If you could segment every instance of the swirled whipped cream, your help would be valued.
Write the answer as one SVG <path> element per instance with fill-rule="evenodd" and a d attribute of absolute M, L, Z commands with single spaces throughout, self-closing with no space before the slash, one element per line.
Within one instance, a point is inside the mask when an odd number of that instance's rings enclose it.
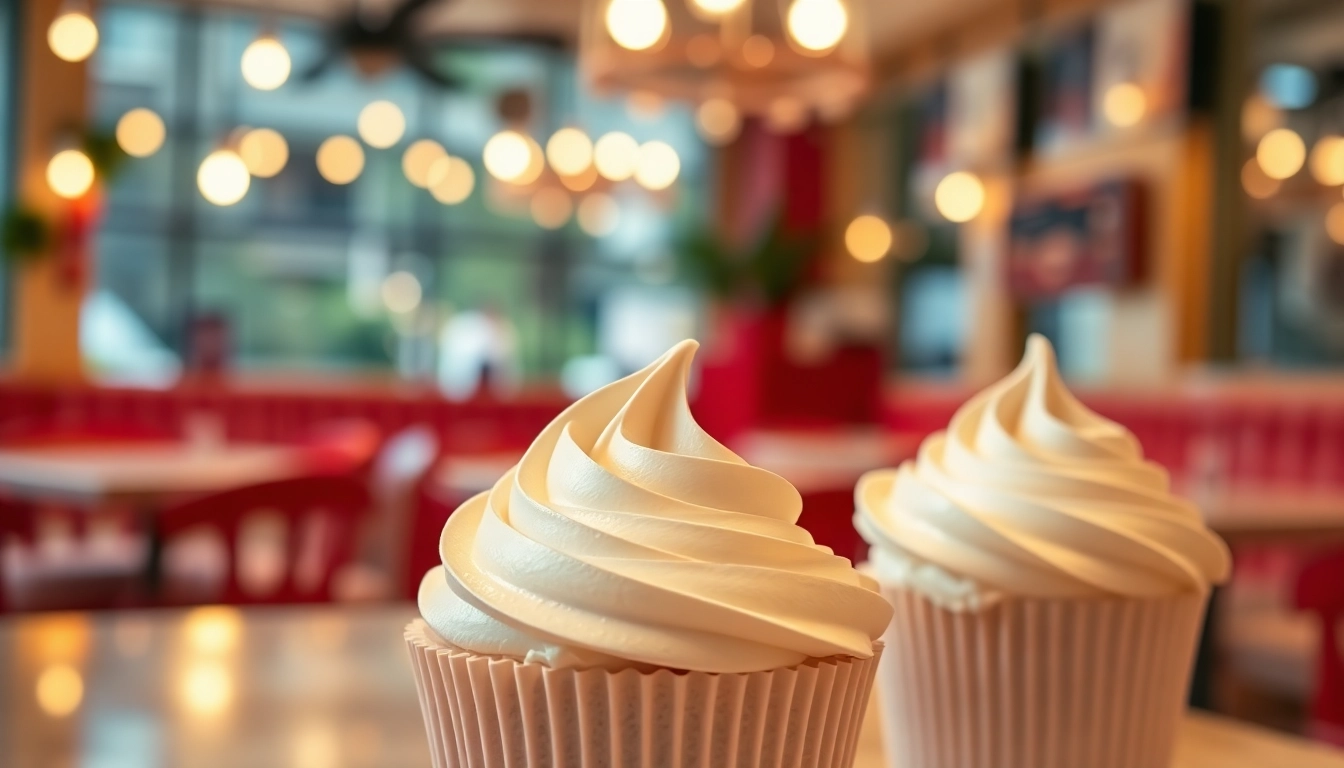
<path fill-rule="evenodd" d="M 856 526 L 872 547 L 869 561 L 882 581 L 914 589 L 952 610 L 978 610 L 1004 597 L 1079 598 L 1111 596 L 1145 598 L 1206 590 L 1227 577 L 1231 560 L 1225 544 L 1205 526 L 1196 506 L 1171 494 L 1166 470 L 1144 459 L 1138 441 L 1127 429 L 1088 410 L 1062 384 L 1051 345 L 1043 336 L 1031 336 L 1023 362 L 1009 376 L 962 405 L 946 431 L 929 436 L 912 462 L 866 474 L 856 487 Z"/>
<path fill-rule="evenodd" d="M 692 420 L 685 387 L 697 344 L 687 340 L 645 369 L 595 392 L 572 405 L 543 430 L 520 461 L 488 491 L 469 500 L 452 514 L 440 538 L 442 564 L 423 578 L 418 601 L 423 619 L 448 643 L 473 652 L 540 662 L 555 667 L 657 667 L 708 672 L 749 672 L 791 666 L 807 659 L 840 655 L 869 658 L 892 613 L 873 583 L 795 524 L 801 510 L 801 497 L 785 479 L 748 464 L 709 436 Z"/>

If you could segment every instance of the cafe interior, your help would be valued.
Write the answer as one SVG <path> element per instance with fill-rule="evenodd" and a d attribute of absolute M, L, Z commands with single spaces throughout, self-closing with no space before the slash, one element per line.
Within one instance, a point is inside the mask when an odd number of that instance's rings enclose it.
<path fill-rule="evenodd" d="M 0 4 L 0 761 L 13 768 L 175 766 L 334 768 L 534 764 L 432 756 L 402 632 L 455 509 L 506 475 L 541 431 L 573 402 L 648 365 L 684 338 L 700 342 L 689 386 L 691 412 L 707 432 L 745 461 L 785 478 L 803 499 L 798 525 L 836 554 L 862 564 L 870 546 L 855 528 L 855 484 L 866 472 L 911 460 L 968 398 L 1012 371 L 1032 333 L 1050 340 L 1065 382 L 1086 406 L 1127 428 L 1231 551 L 1231 577 L 1211 591 L 1173 754 L 1179 768 L 1344 767 L 1344 4 L 1334 0 L 225 0 L 14 0 Z M 853 766 L 901 768 L 871 713 L 859 731 Z"/>

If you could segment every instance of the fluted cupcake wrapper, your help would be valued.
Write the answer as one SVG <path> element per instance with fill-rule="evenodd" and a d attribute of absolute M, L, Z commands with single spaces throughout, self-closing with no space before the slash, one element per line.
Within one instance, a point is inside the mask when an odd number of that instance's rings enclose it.
<path fill-rule="evenodd" d="M 1192 660 L 1207 598 L 1196 594 L 1153 600 L 1051 600 L 1009 599 L 980 613 L 947 611 L 913 591 L 884 585 L 883 591 L 895 608 L 877 681 L 889 764 L 898 768 L 1168 768 L 1186 700 Z"/>
<path fill-rule="evenodd" d="M 446 645 L 419 619 L 406 626 L 406 634 L 435 768 L 480 768 L 621 766 L 627 768 L 662 766 L 717 767 L 796 766 L 800 768 L 847 768 L 853 764 L 855 747 L 883 643 L 875 643 L 873 659 L 814 659 L 793 667 L 755 673 L 721 674 L 660 670 L 655 672 L 557 669 L 471 653 Z"/>

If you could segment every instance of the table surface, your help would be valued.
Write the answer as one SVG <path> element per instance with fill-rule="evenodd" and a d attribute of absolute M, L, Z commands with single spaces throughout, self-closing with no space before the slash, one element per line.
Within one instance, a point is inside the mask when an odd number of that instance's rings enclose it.
<path fill-rule="evenodd" d="M 429 757 L 401 631 L 415 611 L 411 605 L 379 607 L 238 609 L 213 607 L 184 611 L 37 615 L 0 620 L 0 740 L 8 765 L 17 768 L 52 768 L 76 765 L 201 768 L 426 768 Z M 1184 722 L 1174 768 L 1344 768 L 1344 753 L 1213 716 L 1191 714 Z M 870 708 L 856 767 L 884 768 L 880 735 Z"/>
<path fill-rule="evenodd" d="M 183 441 L 118 445 L 83 445 L 49 446 L 0 450 L 0 483 L 10 492 L 32 497 L 56 497 L 92 499 L 120 496 L 162 495 L 206 493 L 282 478 L 296 473 L 299 463 L 296 448 L 284 446 L 233 443 L 216 446 L 193 446 Z"/>

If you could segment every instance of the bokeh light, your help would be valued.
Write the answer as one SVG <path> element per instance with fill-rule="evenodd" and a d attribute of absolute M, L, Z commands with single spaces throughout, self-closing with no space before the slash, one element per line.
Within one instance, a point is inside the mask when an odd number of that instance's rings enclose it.
<path fill-rule="evenodd" d="M 775 56 L 775 47 L 769 38 L 759 34 L 748 37 L 743 43 L 741 49 L 742 60 L 747 66 L 755 68 L 763 68 L 769 65 Z"/>
<path fill-rule="evenodd" d="M 1281 187 L 1281 182 L 1266 175 L 1255 159 L 1248 159 L 1243 166 L 1241 172 L 1241 180 L 1244 191 L 1251 197 L 1255 199 L 1266 199 L 1276 194 Z"/>
<path fill-rule="evenodd" d="M 287 164 L 289 157 L 289 148 L 286 140 L 278 131 L 268 128 L 256 128 L 245 133 L 239 142 L 239 153 L 250 173 L 257 178 L 271 178 L 279 174 Z"/>
<path fill-rule="evenodd" d="M 93 19 L 86 13 L 79 11 L 68 11 L 59 15 L 53 20 L 48 29 L 48 41 L 50 49 L 59 58 L 65 61 L 75 63 L 83 61 L 93 54 L 99 44 L 99 31 Z"/>
<path fill-rule="evenodd" d="M 229 653 L 237 648 L 242 632 L 242 620 L 238 610 L 230 606 L 216 605 L 192 609 L 185 617 L 183 623 L 183 631 L 186 642 L 193 652 L 204 655 L 220 655 Z"/>
<path fill-rule="evenodd" d="M 766 115 L 766 125 L 772 132 L 782 135 L 788 135 L 800 132 L 806 127 L 809 121 L 809 115 L 807 105 L 799 99 L 788 96 L 783 96 L 773 99 L 768 107 Z"/>
<path fill-rule="evenodd" d="M 567 127 L 556 131 L 546 144 L 546 156 L 553 169 L 562 176 L 578 176 L 588 169 L 593 161 L 593 143 L 585 133 L 577 128 Z"/>
<path fill-rule="evenodd" d="M 875 215 L 860 215 L 851 221 L 846 229 L 844 237 L 847 250 L 854 259 L 866 263 L 874 263 L 885 257 L 890 250 L 893 242 L 892 230 L 885 220 Z"/>
<path fill-rule="evenodd" d="M 1312 149 L 1309 162 L 1312 175 L 1320 184 L 1327 186 L 1336 186 L 1344 184 L 1344 137 L 1336 135 L 1327 135 L 1321 137 Z"/>
<path fill-rule="evenodd" d="M 250 187 L 251 176 L 244 161 L 237 152 L 229 149 L 219 149 L 209 154 L 200 165 L 197 176 L 198 187 L 203 196 L 212 204 L 223 207 L 234 205 L 244 197 Z"/>
<path fill-rule="evenodd" d="M 1262 71 L 1259 84 L 1260 91 L 1271 104 L 1283 109 L 1301 109 L 1311 105 L 1316 99 L 1318 87 L 1315 75 L 1309 70 L 1299 65 L 1280 63 L 1268 66 Z"/>
<path fill-rule="evenodd" d="M 421 139 L 412 143 L 403 154 L 402 161 L 403 172 L 410 183 L 419 188 L 429 188 L 431 176 L 431 168 L 440 160 L 447 158 L 447 153 L 444 147 L 436 141 L 429 139 Z"/>
<path fill-rule="evenodd" d="M 720 97 L 714 97 L 705 100 L 696 110 L 696 127 L 702 138 L 712 145 L 721 146 L 731 143 L 740 134 L 742 125 L 741 113 L 732 101 Z"/>
<path fill-rule="evenodd" d="M 593 237 L 604 237 L 613 233 L 619 224 L 620 213 L 618 203 L 609 195 L 600 192 L 590 194 L 583 198 L 578 207 L 577 218 L 579 225 L 583 232 Z"/>
<path fill-rule="evenodd" d="M 186 713 L 199 717 L 212 718 L 221 714 L 227 710 L 233 701 L 234 691 L 233 680 L 227 668 L 220 661 L 211 660 L 191 663 L 178 678 L 178 693 L 182 707 Z"/>
<path fill-rule="evenodd" d="M 1109 87 L 1103 97 L 1103 113 L 1108 122 L 1114 126 L 1122 128 L 1137 125 L 1145 116 L 1147 108 L 1147 98 L 1142 88 L 1133 82 L 1120 82 Z"/>
<path fill-rule="evenodd" d="M 360 144 L 352 137 L 344 135 L 336 135 L 327 139 L 320 145 L 316 157 L 316 162 L 320 175 L 330 183 L 341 185 L 352 183 L 359 177 L 363 170 L 365 162 L 364 152 Z"/>
<path fill-rule="evenodd" d="M 722 48 L 717 38 L 711 34 L 701 33 L 693 36 L 687 41 L 685 49 L 687 60 L 694 66 L 701 68 L 709 68 L 718 62 L 722 54 Z"/>
<path fill-rule="evenodd" d="M 382 282 L 380 293 L 385 307 L 391 312 L 397 314 L 403 314 L 411 312 L 419 307 L 422 297 L 422 289 L 419 281 L 414 274 L 406 271 L 395 271 L 388 275 Z"/>
<path fill-rule="evenodd" d="M 583 192 L 592 188 L 600 177 L 595 166 L 591 164 L 582 173 L 574 175 L 560 175 L 559 178 L 563 186 L 574 192 Z"/>
<path fill-rule="evenodd" d="M 396 104 L 385 100 L 376 100 L 365 106 L 360 112 L 357 122 L 357 130 L 361 138 L 372 147 L 379 149 L 390 148 L 401 140 L 405 132 L 406 122 L 403 112 Z"/>
<path fill-rule="evenodd" d="M 160 116 L 152 110 L 145 108 L 135 108 L 125 113 L 118 121 L 115 131 L 116 140 L 123 151 L 133 157 L 142 158 L 151 156 L 161 148 L 166 136 L 165 124 Z"/>
<path fill-rule="evenodd" d="M 1247 142 L 1258 142 L 1260 138 L 1273 129 L 1283 126 L 1285 118 L 1284 113 L 1261 95 L 1257 93 L 1247 98 L 1242 107 L 1240 120 L 1242 136 Z"/>
<path fill-rule="evenodd" d="M 741 6 L 744 0 L 691 0 L 692 5 L 701 11 L 711 15 L 718 15 L 730 12 Z"/>
<path fill-rule="evenodd" d="M 634 177 L 636 182 L 647 189 L 656 191 L 666 189 L 676 181 L 681 167 L 680 158 L 674 149 L 663 141 L 650 141 L 640 146 L 638 159 Z"/>
<path fill-rule="evenodd" d="M 82 676 L 76 669 L 67 664 L 54 664 L 43 669 L 38 678 L 35 691 L 37 702 L 42 711 L 51 717 L 60 718 L 70 715 L 78 708 L 83 699 L 84 683 Z"/>
<path fill-rule="evenodd" d="M 475 183 L 475 174 L 471 164 L 459 157 L 445 155 L 434 163 L 428 174 L 428 189 L 436 200 L 446 205 L 456 205 L 466 200 L 473 191 Z"/>
<path fill-rule="evenodd" d="M 530 209 L 533 219 L 538 226 L 551 230 L 558 229 L 568 222 L 574 211 L 574 205 L 571 197 L 565 190 L 555 187 L 546 187 L 537 191 L 533 196 L 530 202 Z"/>
<path fill-rule="evenodd" d="M 544 169 L 541 151 L 530 137 L 518 131 L 512 130 L 504 130 L 491 137 L 486 143 L 483 154 L 483 161 L 488 173 L 502 181 L 520 185 L 532 184 Z"/>
<path fill-rule="evenodd" d="M 935 190 L 934 200 L 937 211 L 947 220 L 958 223 L 962 223 L 972 220 L 982 211 L 986 195 L 983 183 L 977 176 L 968 172 L 960 171 L 949 174 L 940 181 Z"/>
<path fill-rule="evenodd" d="M 92 186 L 95 176 L 95 170 L 89 157 L 82 151 L 75 149 L 67 149 L 56 153 L 49 162 L 46 171 L 47 182 L 52 191 L 62 198 L 73 199 L 83 196 Z"/>
<path fill-rule="evenodd" d="M 630 50 L 638 51 L 649 49 L 661 40 L 668 27 L 668 13 L 661 0 L 610 0 L 606 10 L 605 19 L 608 32 L 614 41 L 620 46 Z"/>
<path fill-rule="evenodd" d="M 251 42 L 244 51 L 240 63 L 242 77 L 246 83 L 257 90 L 268 91 L 277 89 L 287 81 L 291 73 L 292 63 L 288 50 L 275 36 L 264 33 Z"/>
<path fill-rule="evenodd" d="M 607 133 L 598 139 L 594 148 L 594 160 L 598 171 L 603 177 L 616 182 L 626 180 L 634 174 L 640 158 L 640 146 L 633 137 L 623 132 L 616 131 Z"/>
<path fill-rule="evenodd" d="M 1265 174 L 1274 179 L 1282 180 L 1293 176 L 1302 168 L 1306 155 L 1304 142 L 1296 132 L 1287 128 L 1279 128 L 1269 132 L 1259 142 L 1256 152 L 1256 158 Z"/>
<path fill-rule="evenodd" d="M 817 52 L 827 51 L 836 46 L 845 35 L 848 25 L 848 12 L 840 0 L 794 0 L 787 13 L 787 28 L 790 35 L 797 44 L 808 51 Z"/>

